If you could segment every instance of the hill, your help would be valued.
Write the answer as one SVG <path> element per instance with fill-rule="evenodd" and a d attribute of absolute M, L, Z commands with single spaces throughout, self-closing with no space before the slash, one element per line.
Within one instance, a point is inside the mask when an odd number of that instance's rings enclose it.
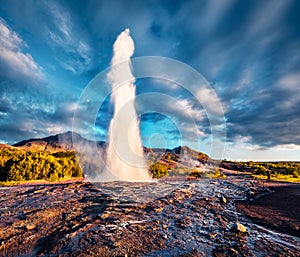
<path fill-rule="evenodd" d="M 160 177 L 169 173 L 178 174 L 186 174 L 191 172 L 191 169 L 204 170 L 207 164 L 210 165 L 216 162 L 209 158 L 209 156 L 201 152 L 192 149 L 187 146 L 179 146 L 172 149 L 168 149 L 150 148 L 144 147 L 145 158 L 148 160 L 151 173 L 152 171 L 154 177 Z M 52 154 L 56 152 L 74 152 L 75 148 L 73 142 L 74 140 L 82 145 L 94 144 L 96 142 L 83 138 L 80 134 L 69 132 L 49 136 L 44 138 L 33 138 L 21 141 L 10 147 L 21 150 L 25 152 L 38 152 Z M 102 148 L 105 147 L 106 143 L 102 141 L 96 141 L 97 145 Z"/>
<path fill-rule="evenodd" d="M 67 132 L 49 136 L 44 138 L 33 138 L 21 141 L 12 146 L 20 149 L 32 151 L 34 150 L 47 151 L 69 151 L 74 150 L 73 140 L 76 140 L 76 142 L 81 142 L 85 144 L 94 143 L 94 142 L 84 138 L 80 134 L 73 132 L 69 131 Z M 179 160 L 184 166 L 184 162 L 187 166 L 189 160 L 198 161 L 201 163 L 205 163 L 210 160 L 209 156 L 201 152 L 192 149 L 187 146 L 179 146 L 172 149 L 149 148 L 145 147 L 144 148 L 145 155 L 148 160 L 162 160 L 160 161 L 166 163 L 172 168 Z M 97 141 L 97 146 L 104 147 L 106 143 L 102 141 Z M 7 147 L 13 147 L 8 145 L 7 145 Z"/>
<path fill-rule="evenodd" d="M 87 140 L 83 138 L 79 134 L 68 131 L 69 132 L 49 136 L 44 138 L 33 138 L 21 141 L 12 146 L 28 150 L 60 151 L 67 150 L 72 150 L 73 148 L 73 141 L 72 137 L 76 139 L 77 140 Z"/>
<path fill-rule="evenodd" d="M 14 147 L 6 144 L 0 144 L 0 150 L 8 150 L 13 148 Z"/>

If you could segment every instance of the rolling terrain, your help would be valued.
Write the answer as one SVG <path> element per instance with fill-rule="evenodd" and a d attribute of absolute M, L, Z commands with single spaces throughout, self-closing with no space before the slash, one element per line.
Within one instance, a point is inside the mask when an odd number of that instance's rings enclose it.
<path fill-rule="evenodd" d="M 155 183 L 129 183 L 123 182 L 91 183 L 84 181 L 73 147 L 71 132 L 43 138 L 26 140 L 12 145 L 0 144 L 0 177 L 1 181 L 18 180 L 24 183 L 8 187 L 0 187 L 0 256 L 183 256 L 299 256 L 300 247 L 299 226 L 299 185 L 288 183 L 267 182 L 253 177 L 258 172 L 267 170 L 284 173 L 297 171 L 298 163 L 275 163 L 218 161 L 210 159 L 207 155 L 184 146 L 171 149 L 156 149 L 144 148 L 145 155 L 149 162 L 153 176 L 159 178 Z M 75 133 L 76 139 L 90 143 L 79 135 Z M 105 147 L 104 142 L 98 142 L 98 147 Z M 5 178 L 6 171 L 11 176 Z"/>

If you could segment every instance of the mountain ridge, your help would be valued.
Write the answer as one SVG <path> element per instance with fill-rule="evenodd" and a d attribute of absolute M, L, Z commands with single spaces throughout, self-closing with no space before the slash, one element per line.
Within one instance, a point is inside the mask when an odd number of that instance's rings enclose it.
<path fill-rule="evenodd" d="M 12 145 L 6 145 L 10 147 L 15 147 L 28 150 L 42 150 L 57 151 L 74 150 L 73 139 L 91 143 L 95 142 L 82 137 L 79 133 L 68 131 L 67 132 L 61 133 L 56 134 L 41 138 L 31 138 L 23 140 Z M 160 153 L 183 154 L 185 153 L 194 157 L 200 156 L 206 160 L 210 159 L 208 155 L 199 151 L 194 150 L 187 146 L 178 146 L 171 149 L 157 148 L 151 148 L 143 146 L 145 153 Z M 105 141 L 96 141 L 97 145 L 104 147 L 106 143 Z"/>

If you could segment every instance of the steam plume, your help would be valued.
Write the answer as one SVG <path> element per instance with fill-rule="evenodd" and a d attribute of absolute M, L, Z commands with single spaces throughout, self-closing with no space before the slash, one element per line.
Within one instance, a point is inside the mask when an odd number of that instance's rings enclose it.
<path fill-rule="evenodd" d="M 108 75 L 108 78 L 112 87 L 112 98 L 114 105 L 114 114 L 109 127 L 109 142 L 106 155 L 106 162 L 108 169 L 108 171 L 112 176 L 110 180 L 118 180 L 136 182 L 141 182 L 150 181 L 151 177 L 148 172 L 146 160 L 144 159 L 143 150 L 139 128 L 139 122 L 134 103 L 136 91 L 135 88 L 135 79 L 131 71 L 130 57 L 134 54 L 134 43 L 130 35 L 129 29 L 125 29 L 117 38 L 113 47 L 114 54 L 111 63 L 111 69 Z"/>

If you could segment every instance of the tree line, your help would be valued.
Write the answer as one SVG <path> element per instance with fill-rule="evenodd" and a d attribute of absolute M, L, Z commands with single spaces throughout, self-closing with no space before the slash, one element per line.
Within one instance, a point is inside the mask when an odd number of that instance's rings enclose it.
<path fill-rule="evenodd" d="M 8 182 L 9 181 L 43 180 L 52 181 L 58 181 L 62 179 L 76 177 L 82 177 L 82 171 L 79 165 L 74 151 L 46 152 L 48 151 L 30 151 L 15 149 L 5 149 L 0 152 L 0 181 Z"/>
<path fill-rule="evenodd" d="M 267 176 L 268 174 L 279 175 L 289 175 L 294 177 L 295 178 L 299 178 L 300 176 L 300 163 L 298 162 L 258 162 L 251 161 L 247 162 L 235 162 L 238 164 L 244 167 L 252 169 L 254 174 L 259 175 L 263 175 Z"/>

